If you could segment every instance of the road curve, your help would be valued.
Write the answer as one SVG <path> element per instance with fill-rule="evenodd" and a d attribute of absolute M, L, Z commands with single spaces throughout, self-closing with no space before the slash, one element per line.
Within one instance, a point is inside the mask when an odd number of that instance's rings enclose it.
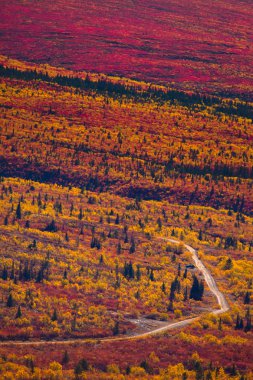
<path fill-rule="evenodd" d="M 41 341 L 43 340 L 35 341 L 4 341 L 0 342 L 0 346 L 5 346 L 9 345 L 14 346 L 25 346 L 32 345 L 30 346 L 53 345 L 74 344 L 78 343 L 95 342 L 107 342 L 120 341 L 144 338 L 154 335 L 163 333 L 170 330 L 184 327 L 194 322 L 200 318 L 200 316 L 198 316 L 176 322 L 170 323 L 164 326 L 150 330 L 150 331 L 129 336 L 112 337 L 104 338 L 77 339 L 59 340 Z M 215 309 L 211 311 L 211 313 L 217 315 L 225 312 L 229 310 L 229 306 L 223 293 L 219 291 L 218 287 L 214 279 L 211 274 L 200 259 L 198 258 L 197 251 L 192 247 L 190 245 L 184 244 L 184 246 L 192 255 L 195 265 L 199 270 L 202 274 L 209 289 L 213 294 L 216 298 L 220 309 Z M 180 244 L 180 242 L 174 239 L 162 238 L 162 240 L 172 243 L 176 244 Z"/>
<path fill-rule="evenodd" d="M 193 248 L 190 246 L 186 244 L 184 244 L 185 247 L 192 255 L 195 265 L 200 271 L 204 277 L 205 280 L 211 292 L 213 293 L 217 300 L 218 304 L 220 308 L 211 312 L 214 314 L 220 314 L 225 312 L 229 310 L 229 306 L 223 293 L 219 291 L 218 287 L 213 277 L 206 267 L 204 265 L 202 261 L 198 258 L 197 251 Z M 165 240 L 179 245 L 179 241 L 171 239 L 164 239 Z"/>

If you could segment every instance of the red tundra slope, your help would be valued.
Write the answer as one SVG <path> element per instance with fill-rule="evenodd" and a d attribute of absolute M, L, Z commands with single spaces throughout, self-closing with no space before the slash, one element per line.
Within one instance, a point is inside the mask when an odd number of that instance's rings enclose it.
<path fill-rule="evenodd" d="M 1 0 L 0 53 L 15 58 L 66 67 L 76 70 L 85 70 L 117 74 L 153 81 L 175 83 L 175 86 L 180 86 L 208 91 L 229 92 L 240 94 L 249 94 L 253 86 L 253 76 L 251 68 L 253 57 L 251 24 L 253 15 L 253 4 L 251 0 L 217 0 L 213 1 L 199 0 L 59 0 L 25 1 L 13 0 Z"/>

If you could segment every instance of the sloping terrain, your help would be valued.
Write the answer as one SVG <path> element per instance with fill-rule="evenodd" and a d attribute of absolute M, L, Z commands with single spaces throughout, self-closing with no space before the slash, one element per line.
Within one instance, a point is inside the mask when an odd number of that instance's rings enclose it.
<path fill-rule="evenodd" d="M 0 0 L 0 380 L 253 380 L 253 335 L 252 316 L 253 288 L 253 72 L 253 34 L 252 30 L 253 4 L 252 0 L 54 0 Z"/>
<path fill-rule="evenodd" d="M 137 379 L 229 379 L 231 375 L 237 380 L 252 376 L 252 236 L 252 172 L 253 168 L 252 135 L 252 104 L 239 100 L 175 91 L 168 87 L 114 77 L 76 72 L 46 65 L 27 64 L 0 57 L 0 104 L 1 108 L 0 141 L 0 330 L 0 376 L 9 379 Z M 171 330 L 165 335 L 121 342 L 110 338 L 138 334 L 168 323 L 176 323 L 198 315 L 202 317 L 181 330 Z M 212 275 L 231 308 L 221 315 L 209 313 L 218 307 L 216 299 L 208 288 L 201 273 L 194 264 L 198 263 L 197 254 Z M 194 247 L 194 261 L 184 245 Z M 29 345 L 14 344 L 22 339 L 29 340 Z M 50 344 L 38 344 L 40 340 L 50 339 Z M 178 247 L 170 239 L 182 241 Z"/>
<path fill-rule="evenodd" d="M 222 0 L 211 1 L 197 0 L 168 1 L 164 0 L 113 0 L 107 1 L 95 0 L 77 1 L 51 0 L 22 2 L 15 0 L 6 1 L 2 0 L 0 34 L 1 32 L 0 53 L 8 56 L 39 63 L 47 63 L 74 69 L 117 74 L 157 82 L 172 83 L 177 87 L 213 92 L 234 93 L 244 96 L 252 94 L 253 81 L 251 68 L 253 59 L 252 42 L 252 23 L 253 9 L 251 1 Z"/>
<path fill-rule="evenodd" d="M 119 87 L 110 87 L 111 82 L 87 81 L 76 82 L 74 78 L 60 77 L 56 83 L 50 83 L 55 78 L 37 76 L 37 80 L 28 80 L 30 71 L 3 71 L 4 76 L 1 86 L 1 96 L 2 117 L 0 153 L 1 157 L 0 175 L 17 176 L 47 182 L 54 182 L 64 185 L 72 185 L 91 190 L 112 192 L 121 195 L 141 199 L 165 199 L 171 202 L 189 205 L 194 203 L 218 208 L 222 207 L 252 215 L 252 162 L 253 152 L 250 143 L 253 134 L 251 119 L 247 116 L 252 113 L 252 105 L 214 98 L 193 97 L 180 93 L 151 92 L 147 90 L 131 90 L 126 82 Z M 66 83 L 66 79 L 70 82 L 67 87 L 57 83 Z"/>

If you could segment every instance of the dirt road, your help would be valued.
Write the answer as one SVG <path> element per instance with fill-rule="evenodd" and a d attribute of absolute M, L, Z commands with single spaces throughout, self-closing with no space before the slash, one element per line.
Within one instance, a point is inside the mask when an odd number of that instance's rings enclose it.
<path fill-rule="evenodd" d="M 31 345 L 36 346 L 52 344 L 55 345 L 69 344 L 91 342 L 93 341 L 102 342 L 118 341 L 134 339 L 139 339 L 147 337 L 153 335 L 160 334 L 170 330 L 184 327 L 194 322 L 200 318 L 200 316 L 198 316 L 171 323 L 166 324 L 161 327 L 155 327 L 146 332 L 139 333 L 131 335 L 122 336 L 116 337 L 100 338 L 92 339 L 76 339 L 62 340 L 40 341 L 12 341 L 0 342 L 0 346 L 6 345 L 25 345 L 23 346 Z M 195 265 L 199 270 L 202 274 L 209 289 L 213 294 L 216 298 L 220 309 L 215 309 L 211 311 L 214 314 L 220 314 L 225 312 L 229 310 L 229 306 L 223 293 L 219 291 L 218 287 L 213 277 L 201 260 L 198 256 L 197 251 L 192 247 L 186 244 L 184 246 L 192 255 L 193 260 Z M 179 244 L 180 242 L 176 240 L 163 238 L 163 240 L 170 242 L 170 243 Z"/>

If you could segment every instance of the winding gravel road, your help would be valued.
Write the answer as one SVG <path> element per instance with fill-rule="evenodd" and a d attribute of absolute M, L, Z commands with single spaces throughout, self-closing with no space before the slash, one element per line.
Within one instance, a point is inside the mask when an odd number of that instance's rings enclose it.
<path fill-rule="evenodd" d="M 0 346 L 9 345 L 14 345 L 18 346 L 23 345 L 31 345 L 36 346 L 52 344 L 57 345 L 80 343 L 90 342 L 94 341 L 101 342 L 119 341 L 126 340 L 142 338 L 166 332 L 166 331 L 187 326 L 200 318 L 200 316 L 198 316 L 175 322 L 166 324 L 164 326 L 152 329 L 148 332 L 138 333 L 132 335 L 117 337 L 100 338 L 82 339 L 57 340 L 45 341 L 5 341 L 0 342 Z M 225 312 L 229 310 L 229 306 L 223 293 L 219 291 L 218 287 L 214 279 L 211 274 L 198 257 L 197 252 L 194 248 L 184 243 L 184 246 L 192 255 L 193 260 L 195 265 L 199 270 L 202 274 L 210 290 L 216 298 L 220 309 L 215 309 L 211 311 L 211 313 L 217 315 Z M 165 241 L 176 244 L 180 244 L 180 242 L 174 239 L 162 238 Z"/>

